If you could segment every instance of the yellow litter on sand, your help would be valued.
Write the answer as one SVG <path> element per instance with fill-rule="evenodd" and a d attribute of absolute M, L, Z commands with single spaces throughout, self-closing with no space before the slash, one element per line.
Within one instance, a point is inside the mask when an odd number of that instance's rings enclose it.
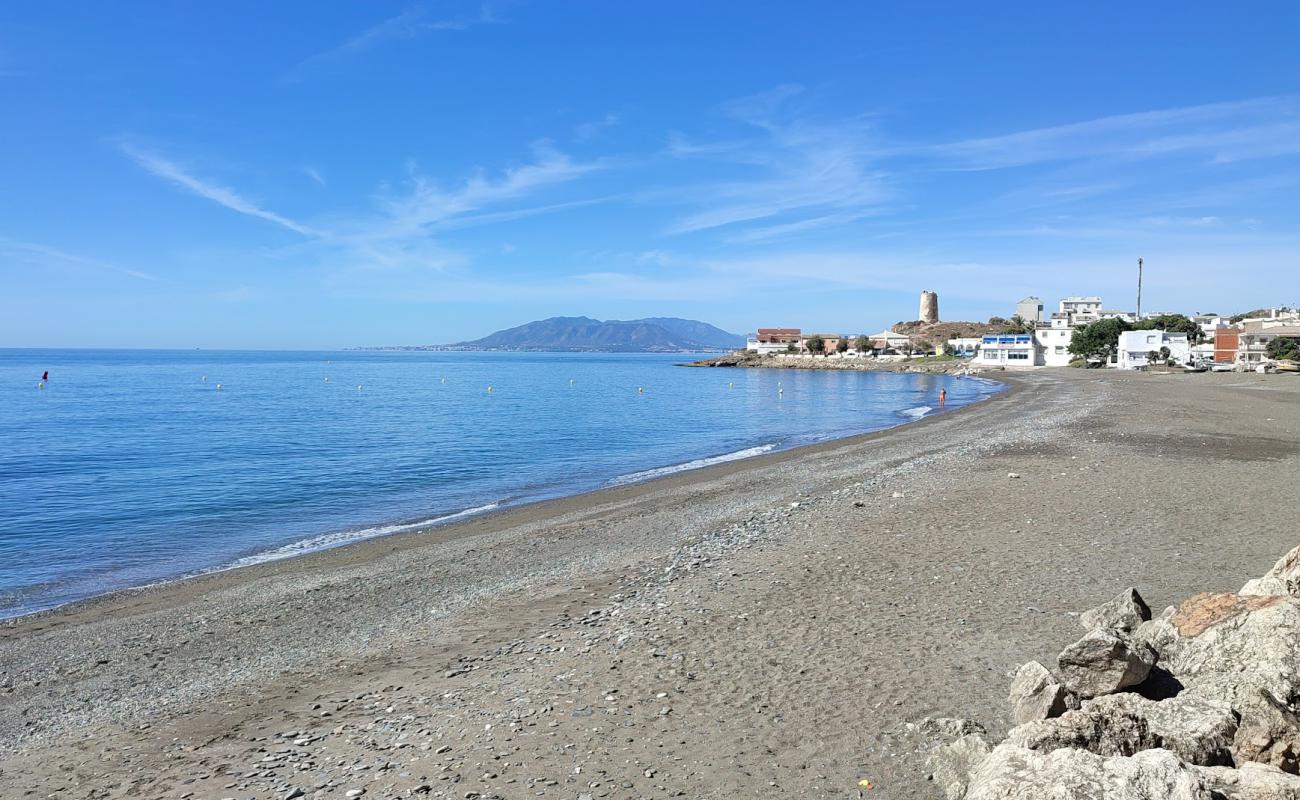
<path fill-rule="evenodd" d="M 873 782 L 868 779 L 864 778 L 859 780 L 857 784 L 859 788 L 871 789 L 874 788 Z"/>

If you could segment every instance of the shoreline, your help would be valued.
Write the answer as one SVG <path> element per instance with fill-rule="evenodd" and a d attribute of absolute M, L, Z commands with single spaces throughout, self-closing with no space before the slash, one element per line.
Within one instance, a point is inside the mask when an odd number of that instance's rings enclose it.
<path fill-rule="evenodd" d="M 547 504 L 568 500 L 576 501 L 614 489 L 631 489 L 682 475 L 688 475 L 731 464 L 743 464 L 766 457 L 847 443 L 884 434 L 902 427 L 917 425 L 942 414 L 954 414 L 1014 391 L 1017 385 L 1014 379 L 1003 380 L 981 377 L 977 379 L 1000 384 L 999 388 L 975 401 L 944 411 L 934 411 L 915 418 L 902 418 L 895 424 L 872 431 L 836 436 L 820 441 L 773 447 L 768 451 L 738 458 L 724 458 L 736 453 L 704 456 L 682 463 L 650 468 L 628 474 L 633 475 L 672 469 L 696 462 L 720 458 L 725 460 L 622 483 L 620 475 L 602 486 L 519 502 L 497 501 L 441 515 L 440 521 L 379 523 L 376 527 L 397 527 L 410 529 L 359 537 L 347 541 L 256 561 L 249 560 L 322 537 L 348 533 L 348 531 L 335 531 L 284 543 L 269 549 L 238 558 L 234 562 L 193 571 L 141 585 L 120 587 L 56 605 L 11 616 L 0 616 L 0 642 L 6 628 L 20 627 L 26 623 L 65 612 L 72 614 L 121 599 L 125 601 L 196 581 L 301 559 L 398 537 L 420 537 L 445 532 L 448 540 L 463 535 L 453 529 L 517 510 L 532 514 L 548 514 Z M 755 447 L 745 447 L 735 453 L 746 452 Z"/>
<path fill-rule="evenodd" d="M 102 800 L 132 797 L 343 798 L 350 796 L 460 798 L 843 797 L 868 778 L 883 798 L 932 795 L 915 721 L 937 716 L 976 719 L 995 736 L 1006 729 L 1006 675 L 1029 658 L 1046 661 L 1078 631 L 1078 613 L 1135 584 L 1155 609 L 1198 589 L 1233 591 L 1296 544 L 1290 510 L 1278 502 L 1300 462 L 1300 383 L 1284 376 L 1155 376 L 1041 371 L 1006 377 L 1016 387 L 961 410 L 895 428 L 513 510 L 426 535 L 403 534 L 166 589 L 0 630 L 0 793 Z"/>
<path fill-rule="evenodd" d="M 843 358 L 835 355 L 779 354 L 758 355 L 743 351 L 732 351 L 720 357 L 682 364 L 678 366 L 700 368 L 787 369 L 905 373 L 974 376 L 1007 371 L 1000 367 L 988 367 L 975 364 L 971 358 L 943 357 L 911 357 L 886 360 L 875 358 Z"/>

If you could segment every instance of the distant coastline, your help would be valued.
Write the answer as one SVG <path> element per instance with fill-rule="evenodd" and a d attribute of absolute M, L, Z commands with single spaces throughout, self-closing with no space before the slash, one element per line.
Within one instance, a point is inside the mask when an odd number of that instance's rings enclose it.
<path fill-rule="evenodd" d="M 626 347 L 485 347 L 452 344 L 448 345 L 404 345 L 382 346 L 361 346 L 343 349 L 349 352 L 512 352 L 572 354 L 576 353 L 627 354 L 652 354 L 656 353 L 669 354 L 722 353 L 732 352 L 732 348 L 720 347 L 641 349 Z"/>

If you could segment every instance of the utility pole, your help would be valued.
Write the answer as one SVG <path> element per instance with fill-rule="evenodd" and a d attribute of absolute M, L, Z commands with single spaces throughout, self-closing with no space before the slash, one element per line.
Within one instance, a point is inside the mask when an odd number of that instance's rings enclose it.
<path fill-rule="evenodd" d="M 1137 302 L 1136 315 L 1139 321 L 1141 320 L 1141 302 L 1142 282 L 1143 260 L 1140 256 L 1138 259 L 1138 273 L 1137 296 Z"/>

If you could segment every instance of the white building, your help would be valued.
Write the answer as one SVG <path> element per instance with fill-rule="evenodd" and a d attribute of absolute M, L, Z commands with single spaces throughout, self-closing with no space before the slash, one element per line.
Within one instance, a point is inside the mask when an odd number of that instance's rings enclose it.
<path fill-rule="evenodd" d="M 1042 302 L 1037 296 L 1030 296 L 1019 301 L 1016 307 L 1016 315 L 1022 319 L 1035 324 L 1044 321 L 1044 307 Z"/>
<path fill-rule="evenodd" d="M 1037 347 L 1032 334 L 1002 334 L 1000 335 L 986 335 L 981 338 L 980 349 L 974 363 L 986 366 L 1021 367 L 1030 367 L 1037 366 Z"/>
<path fill-rule="evenodd" d="M 1139 321 L 1136 313 L 1129 311 L 1101 309 L 1097 312 L 1098 319 L 1120 319 L 1131 324 Z"/>
<path fill-rule="evenodd" d="M 1069 352 L 1069 346 L 1073 336 L 1074 329 L 1067 320 L 1059 315 L 1054 315 L 1049 325 L 1039 327 L 1035 330 L 1034 337 L 1038 348 L 1037 361 L 1041 366 L 1058 367 L 1068 366 L 1073 357 Z"/>
<path fill-rule="evenodd" d="M 1072 325 L 1079 325 L 1098 320 L 1102 305 L 1102 298 L 1095 296 L 1071 296 L 1059 300 L 1059 312 L 1067 316 Z"/>
<path fill-rule="evenodd" d="M 1132 369 L 1148 366 L 1148 352 L 1159 352 L 1164 348 L 1168 348 L 1170 359 L 1179 364 L 1188 363 L 1190 351 L 1187 335 L 1180 333 L 1170 333 L 1158 330 L 1123 331 L 1119 338 L 1115 366 L 1121 369 Z"/>
<path fill-rule="evenodd" d="M 976 355 L 979 350 L 981 341 L 980 337 L 960 337 L 947 340 L 947 345 L 958 357 L 970 357 Z"/>
<path fill-rule="evenodd" d="M 1218 327 L 1229 324 L 1229 321 L 1224 317 L 1214 314 L 1197 314 L 1191 318 L 1194 323 L 1198 325 L 1204 334 L 1203 338 L 1212 341 Z"/>

